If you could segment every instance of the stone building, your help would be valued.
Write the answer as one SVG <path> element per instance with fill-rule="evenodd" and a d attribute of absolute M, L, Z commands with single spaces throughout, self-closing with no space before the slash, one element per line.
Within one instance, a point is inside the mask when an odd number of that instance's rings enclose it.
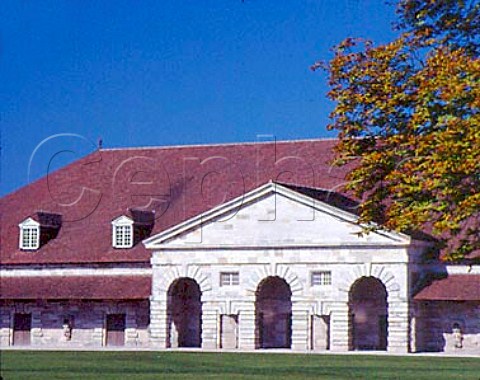
<path fill-rule="evenodd" d="M 340 192 L 348 168 L 332 166 L 334 140 L 300 141 L 134 149 L 101 149 L 1 199 L 0 346 L 79 347 L 125 346 L 157 349 L 187 347 L 230 350 L 283 348 L 295 351 L 387 350 L 393 352 L 443 351 L 480 354 L 480 266 L 474 256 L 464 263 L 449 266 L 426 255 L 431 241 L 388 231 L 364 234 L 357 223 L 356 202 Z"/>

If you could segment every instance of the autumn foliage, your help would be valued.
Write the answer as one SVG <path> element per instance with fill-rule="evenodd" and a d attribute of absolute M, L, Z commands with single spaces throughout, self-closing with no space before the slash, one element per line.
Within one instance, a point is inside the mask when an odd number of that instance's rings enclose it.
<path fill-rule="evenodd" d="M 370 41 L 348 38 L 334 48 L 334 57 L 328 62 L 316 63 L 313 68 L 323 68 L 328 72 L 330 89 L 328 96 L 337 103 L 330 116 L 332 121 L 328 129 L 338 130 L 337 164 L 342 165 L 354 160 L 358 163 L 349 174 L 347 188 L 361 200 L 360 221 L 376 229 L 376 224 L 369 223 L 380 220 L 386 228 L 405 232 L 426 231 L 436 238 L 437 244 L 446 259 L 458 260 L 480 250 L 480 7 L 479 1 L 423 0 L 401 0 L 397 5 L 399 37 L 387 44 L 376 46 Z"/>

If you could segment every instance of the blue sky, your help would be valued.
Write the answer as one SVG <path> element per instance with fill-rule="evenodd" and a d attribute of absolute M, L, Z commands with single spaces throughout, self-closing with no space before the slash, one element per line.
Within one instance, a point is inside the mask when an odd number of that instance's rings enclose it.
<path fill-rule="evenodd" d="M 325 128 L 333 104 L 326 99 L 326 75 L 308 70 L 315 61 L 331 57 L 331 47 L 347 36 L 366 37 L 379 43 L 391 40 L 395 34 L 391 29 L 395 10 L 380 0 L 243 0 L 182 1 L 174 0 L 152 1 L 41 1 L 2 0 L 0 11 L 0 110 L 1 138 L 1 195 L 6 194 L 47 173 L 48 169 L 59 167 L 94 150 L 98 139 L 103 138 L 103 147 L 155 146 L 269 140 L 299 139 L 335 136 Z"/>

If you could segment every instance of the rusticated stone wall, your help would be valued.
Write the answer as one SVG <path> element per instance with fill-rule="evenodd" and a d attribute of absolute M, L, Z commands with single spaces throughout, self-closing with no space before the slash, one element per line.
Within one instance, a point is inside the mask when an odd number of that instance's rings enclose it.
<path fill-rule="evenodd" d="M 124 345 L 131 347 L 140 347 L 149 345 L 148 327 L 149 323 L 149 301 L 124 301 L 120 302 L 106 301 L 57 301 L 51 302 L 44 301 L 40 302 L 4 302 L 0 307 L 0 347 L 14 346 L 13 331 L 13 321 L 15 313 L 31 313 L 32 320 L 30 340 L 32 346 L 75 348 L 101 347 L 106 345 L 106 315 L 111 314 L 125 314 L 126 320 Z M 65 335 L 64 323 L 66 318 L 71 322 L 71 335 L 68 339 Z"/>
<path fill-rule="evenodd" d="M 478 354 L 480 357 L 480 302 L 431 301 L 427 302 L 415 302 L 416 335 L 415 338 L 417 351 L 423 351 L 469 353 Z M 460 331 L 455 332 L 454 328 L 459 328 Z"/>

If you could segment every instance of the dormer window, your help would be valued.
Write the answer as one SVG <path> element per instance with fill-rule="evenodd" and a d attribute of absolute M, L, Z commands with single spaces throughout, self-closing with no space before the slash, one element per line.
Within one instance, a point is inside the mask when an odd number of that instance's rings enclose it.
<path fill-rule="evenodd" d="M 122 216 L 112 221 L 112 246 L 115 248 L 131 248 L 133 245 L 133 220 L 125 216 Z"/>
<path fill-rule="evenodd" d="M 26 219 L 26 220 L 19 224 L 20 231 L 19 244 L 20 249 L 27 250 L 37 250 L 40 246 L 40 223 L 39 223 L 31 218 Z"/>
<path fill-rule="evenodd" d="M 19 238 L 19 247 L 23 250 L 36 250 L 46 244 L 51 240 L 56 238 L 60 230 L 62 223 L 62 215 L 45 211 L 38 211 L 18 225 L 20 229 Z"/>
<path fill-rule="evenodd" d="M 115 226 L 115 247 L 118 248 L 127 248 L 132 246 L 132 226 Z"/>

